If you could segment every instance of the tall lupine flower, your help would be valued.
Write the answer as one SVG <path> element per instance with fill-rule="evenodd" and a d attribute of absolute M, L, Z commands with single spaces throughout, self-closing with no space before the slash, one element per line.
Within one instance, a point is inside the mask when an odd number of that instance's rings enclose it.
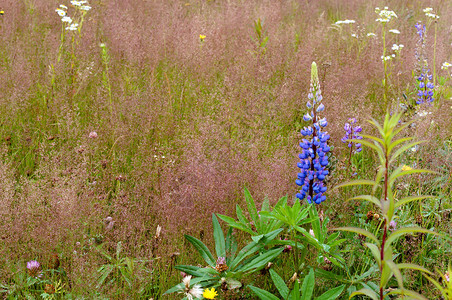
<path fill-rule="evenodd" d="M 417 66 L 417 73 L 420 74 L 417 78 L 417 90 L 418 90 L 416 102 L 417 104 L 430 103 L 434 100 L 433 96 L 433 92 L 434 86 L 432 82 L 433 77 L 430 73 L 426 56 L 425 51 L 426 26 L 419 23 L 416 23 L 415 27 L 419 36 L 417 44 L 416 54 Z"/>
<path fill-rule="evenodd" d="M 350 123 L 345 123 L 344 130 L 345 130 L 345 134 L 343 138 L 340 140 L 344 143 L 347 143 L 347 140 L 355 139 L 355 140 L 359 139 L 359 140 L 363 138 L 359 133 L 363 130 L 362 129 L 359 125 L 353 125 L 357 123 L 357 122 L 356 118 L 351 118 L 347 121 Z M 348 142 L 348 146 L 350 149 L 350 157 L 352 153 L 357 153 L 362 151 L 362 148 L 360 143 L 350 141 Z"/>
<path fill-rule="evenodd" d="M 322 96 L 318 76 L 317 65 L 313 61 L 311 69 L 311 76 L 310 93 L 309 91 L 307 106 L 310 111 L 303 116 L 304 121 L 312 122 L 311 126 L 305 127 L 301 130 L 301 134 L 305 137 L 310 137 L 310 139 L 304 138 L 300 144 L 302 151 L 299 155 L 300 161 L 297 165 L 301 171 L 298 175 L 298 179 L 296 180 L 296 184 L 302 187 L 300 191 L 296 196 L 301 200 L 306 198 L 309 203 L 314 203 L 319 204 L 327 199 L 323 194 L 327 189 L 323 182 L 325 178 L 329 173 L 326 167 L 328 164 L 328 158 L 327 153 L 331 150 L 327 143 L 330 137 L 327 132 L 323 132 L 321 129 L 327 126 L 327 122 L 325 118 L 320 119 L 318 113 L 322 112 L 325 107 L 322 101 Z"/>

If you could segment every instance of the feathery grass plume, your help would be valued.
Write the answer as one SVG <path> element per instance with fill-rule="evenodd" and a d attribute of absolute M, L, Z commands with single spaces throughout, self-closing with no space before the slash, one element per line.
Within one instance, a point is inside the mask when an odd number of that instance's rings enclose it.
<path fill-rule="evenodd" d="M 306 198 L 309 204 L 313 202 L 319 204 L 327 199 L 323 194 L 327 189 L 323 182 L 326 176 L 330 172 L 325 168 L 328 164 L 328 158 L 327 153 L 331 150 L 327 143 L 330 137 L 327 132 L 323 132 L 321 129 L 327 126 L 327 122 L 325 118 L 320 119 L 318 114 L 323 111 L 325 107 L 322 101 L 322 97 L 318 75 L 317 64 L 313 62 L 311 68 L 311 83 L 308 98 L 307 106 L 310 111 L 303 116 L 304 121 L 312 122 L 312 126 L 305 127 L 301 130 L 301 134 L 305 137 L 312 136 L 310 140 L 304 138 L 300 144 L 303 153 L 299 154 L 300 161 L 297 165 L 301 170 L 295 183 L 302 187 L 300 191 L 296 196 L 301 200 Z"/>

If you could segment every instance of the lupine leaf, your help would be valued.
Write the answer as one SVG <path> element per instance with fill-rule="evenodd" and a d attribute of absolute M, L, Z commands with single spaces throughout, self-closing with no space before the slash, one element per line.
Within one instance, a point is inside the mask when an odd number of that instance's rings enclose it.
<path fill-rule="evenodd" d="M 354 296 L 361 295 L 365 295 L 369 297 L 373 300 L 379 300 L 379 298 L 377 294 L 373 291 L 369 289 L 364 288 L 359 290 L 355 292 L 354 292 L 350 295 L 349 299 L 353 298 Z"/>
<path fill-rule="evenodd" d="M 214 258 L 213 256 L 207 247 L 201 241 L 196 238 L 189 235 L 184 235 L 187 240 L 192 244 L 201 255 L 208 265 L 215 267 L 216 263 Z"/>

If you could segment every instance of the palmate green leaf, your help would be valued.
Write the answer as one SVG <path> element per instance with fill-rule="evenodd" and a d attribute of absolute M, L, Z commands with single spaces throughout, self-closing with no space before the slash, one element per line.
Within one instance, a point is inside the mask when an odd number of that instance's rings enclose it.
<path fill-rule="evenodd" d="M 379 296 L 372 290 L 366 288 L 362 288 L 364 289 L 361 289 L 352 293 L 349 298 L 350 299 L 351 299 L 355 296 L 360 295 L 364 295 L 369 297 L 373 300 L 379 300 Z"/>
<path fill-rule="evenodd" d="M 336 287 L 324 293 L 315 299 L 316 300 L 330 300 L 337 299 L 342 293 L 345 287 L 345 285 L 341 285 L 341 286 Z"/>
<path fill-rule="evenodd" d="M 196 238 L 189 235 L 184 235 L 187 240 L 193 245 L 200 254 L 207 264 L 213 267 L 217 266 L 216 265 L 216 262 L 213 256 L 209 250 L 206 246 L 204 246 L 206 245 Z"/>
<path fill-rule="evenodd" d="M 249 288 L 262 300 L 279 300 L 279 298 L 267 291 L 253 286 L 252 285 L 248 285 Z"/>
<path fill-rule="evenodd" d="M 289 294 L 289 289 L 286 285 L 283 279 L 278 275 L 274 269 L 270 269 L 270 275 L 278 291 L 282 297 L 283 299 L 287 299 L 287 298 Z"/>
<path fill-rule="evenodd" d="M 396 266 L 400 269 L 408 269 L 417 270 L 428 274 L 432 274 L 432 272 L 425 268 L 416 264 L 408 263 L 400 263 Z"/>
<path fill-rule="evenodd" d="M 396 230 L 390 235 L 386 241 L 385 247 L 390 246 L 392 242 L 393 242 L 399 237 L 405 234 L 418 233 L 427 233 L 431 234 L 440 235 L 439 234 L 433 231 L 417 226 L 413 226 L 411 227 L 406 227 L 400 228 Z"/>
<path fill-rule="evenodd" d="M 421 295 L 416 292 L 410 290 L 404 289 L 393 289 L 395 290 L 391 290 L 387 295 L 396 295 L 394 294 L 408 296 L 410 297 L 410 299 L 428 300 L 427 298 Z"/>
<path fill-rule="evenodd" d="M 401 199 L 395 204 L 395 208 L 397 208 L 405 204 L 409 203 L 413 201 L 425 199 L 430 198 L 436 198 L 436 196 L 426 195 L 421 195 L 417 196 L 409 196 Z"/>
<path fill-rule="evenodd" d="M 396 160 L 398 156 L 414 146 L 422 143 L 426 141 L 416 141 L 418 142 L 413 142 L 402 146 L 393 153 L 389 161 L 389 164 L 391 164 Z"/>
<path fill-rule="evenodd" d="M 378 266 L 382 265 L 381 264 L 381 255 L 379 247 L 377 245 L 369 243 L 365 243 L 366 246 L 370 249 L 372 254 L 374 258 L 377 262 Z"/>
<path fill-rule="evenodd" d="M 273 249 L 261 254 L 250 262 L 243 266 L 239 268 L 239 271 L 244 272 L 246 272 L 252 270 L 258 270 L 266 266 L 268 262 L 269 262 L 279 255 L 285 249 L 283 248 L 275 248 L 277 249 Z"/>
<path fill-rule="evenodd" d="M 370 232 L 364 229 L 355 227 L 337 227 L 339 228 L 334 228 L 331 230 L 340 230 L 345 231 L 352 232 L 363 235 L 369 238 L 375 242 L 376 242 L 379 247 L 380 245 L 380 243 L 376 236 Z"/>
<path fill-rule="evenodd" d="M 368 195 L 360 195 L 358 196 L 357 196 L 347 199 L 347 201 L 356 200 L 364 200 L 370 202 L 374 204 L 378 207 L 382 206 L 381 205 L 380 200 L 375 197 L 376 196 Z"/>
<path fill-rule="evenodd" d="M 309 272 L 305 277 L 303 281 L 301 289 L 302 291 L 302 295 L 301 299 L 304 300 L 311 300 L 315 285 L 315 277 L 314 272 L 311 268 Z"/>
<path fill-rule="evenodd" d="M 221 227 L 215 214 L 212 214 L 213 230 L 214 239 L 215 243 L 215 248 L 217 256 L 218 257 L 226 257 L 225 242 L 224 234 Z"/>

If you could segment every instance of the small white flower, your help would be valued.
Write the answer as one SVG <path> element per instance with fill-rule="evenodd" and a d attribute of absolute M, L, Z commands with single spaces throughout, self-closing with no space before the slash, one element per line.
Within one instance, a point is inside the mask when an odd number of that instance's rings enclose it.
<path fill-rule="evenodd" d="M 393 58 L 392 54 L 391 56 L 381 56 L 382 61 L 387 61 L 392 59 Z M 394 57 L 395 57 L 395 56 L 393 53 Z"/>
<path fill-rule="evenodd" d="M 58 8 L 54 11 L 56 11 L 60 17 L 62 17 L 66 16 L 66 12 L 63 10 Z"/>
<path fill-rule="evenodd" d="M 447 70 L 448 68 L 452 66 L 452 64 L 448 63 L 449 62 L 444 62 L 442 65 L 441 69 Z"/>
<path fill-rule="evenodd" d="M 353 33 L 354 34 L 351 34 L 352 37 L 357 38 L 359 37 L 357 35 Z"/>
<path fill-rule="evenodd" d="M 433 11 L 433 8 L 429 7 L 428 7 L 424 9 L 423 10 L 424 13 L 428 13 Z"/>
<path fill-rule="evenodd" d="M 367 37 L 376 37 L 376 34 L 374 33 L 367 33 Z"/>
<path fill-rule="evenodd" d="M 312 228 L 311 230 L 310 228 L 309 232 L 311 236 L 315 238 L 315 234 Z"/>
<path fill-rule="evenodd" d="M 389 8 L 385 6 L 383 10 L 377 7 L 375 10 L 375 11 L 379 16 L 380 17 L 376 19 L 377 22 L 386 23 L 390 21 L 391 21 L 392 18 L 397 18 L 397 16 L 394 11 L 389 10 Z"/>
<path fill-rule="evenodd" d="M 68 9 L 67 6 L 61 4 L 60 7 L 61 8 L 67 10 Z"/>
<path fill-rule="evenodd" d="M 83 10 L 87 11 L 91 9 L 91 7 L 86 5 L 82 6 L 81 5 L 80 9 Z"/>
<path fill-rule="evenodd" d="M 439 16 L 435 14 L 431 13 L 426 13 L 425 15 L 430 18 L 433 19 L 439 19 Z"/>
<path fill-rule="evenodd" d="M 185 287 L 181 288 L 181 293 L 184 293 L 187 298 L 187 299 L 192 300 L 195 298 L 199 299 L 202 298 L 203 292 L 201 285 L 197 284 L 190 288 L 190 281 L 192 276 L 190 274 L 189 276 L 185 276 L 182 281 Z"/>
<path fill-rule="evenodd" d="M 388 31 L 391 33 L 398 34 L 400 34 L 400 31 L 396 29 L 392 29 Z"/>
<path fill-rule="evenodd" d="M 404 46 L 405 45 L 399 44 L 401 45 L 393 44 L 392 49 L 393 51 L 400 52 Z"/>
<path fill-rule="evenodd" d="M 68 24 L 72 23 L 72 19 L 70 17 L 66 16 L 62 18 L 61 21 L 65 23 L 70 23 Z"/>
<path fill-rule="evenodd" d="M 72 23 L 71 25 L 65 28 L 67 30 L 74 31 L 78 29 L 78 25 L 80 25 L 76 23 Z"/>
<path fill-rule="evenodd" d="M 73 0 L 72 2 L 71 0 L 71 4 L 74 6 L 81 6 L 82 5 L 82 1 L 77 1 Z"/>
<path fill-rule="evenodd" d="M 350 20 L 346 19 L 348 20 L 342 20 L 335 22 L 336 25 L 347 24 L 352 24 L 357 22 L 354 20 Z"/>

